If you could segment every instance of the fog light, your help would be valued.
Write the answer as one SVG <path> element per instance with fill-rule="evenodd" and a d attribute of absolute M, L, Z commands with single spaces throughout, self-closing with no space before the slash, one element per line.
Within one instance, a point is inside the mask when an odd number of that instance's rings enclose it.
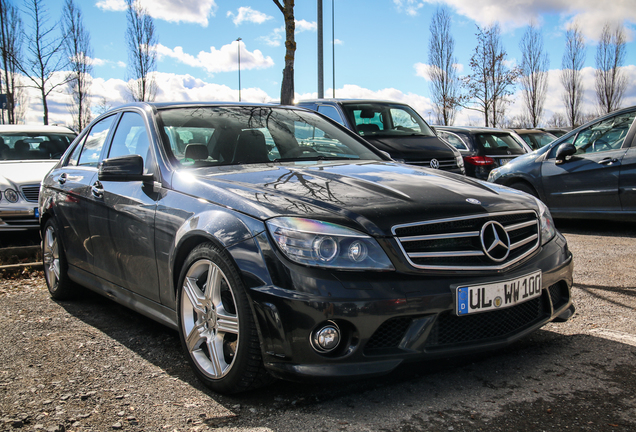
<path fill-rule="evenodd" d="M 340 341 L 340 331 L 338 327 L 335 323 L 329 323 L 313 332 L 311 341 L 314 349 L 322 353 L 327 353 L 336 349 Z"/>

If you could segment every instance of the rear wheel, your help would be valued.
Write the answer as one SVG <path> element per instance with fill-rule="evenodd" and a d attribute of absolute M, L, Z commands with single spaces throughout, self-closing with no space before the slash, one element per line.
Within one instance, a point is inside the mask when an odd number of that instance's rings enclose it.
<path fill-rule="evenodd" d="M 235 393 L 258 387 L 269 382 L 271 378 L 263 366 L 258 335 L 244 286 L 233 263 L 213 243 L 204 243 L 193 249 L 186 261 L 181 273 L 178 296 L 179 330 L 181 341 L 192 367 L 199 378 L 214 391 L 221 393 Z"/>
<path fill-rule="evenodd" d="M 57 225 L 53 219 L 48 219 L 44 226 L 42 233 L 42 252 L 45 278 L 51 297 L 57 300 L 66 300 L 74 297 L 77 291 L 77 286 L 68 278 L 68 266 L 65 255 L 59 236 L 59 232 Z"/>

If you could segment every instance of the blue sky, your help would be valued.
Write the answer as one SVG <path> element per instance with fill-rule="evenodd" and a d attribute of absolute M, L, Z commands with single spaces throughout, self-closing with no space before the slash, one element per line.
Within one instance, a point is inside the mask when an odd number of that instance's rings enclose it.
<path fill-rule="evenodd" d="M 545 120 L 554 112 L 563 111 L 558 74 L 565 44 L 564 34 L 567 24 L 577 19 L 587 39 L 587 54 L 584 72 L 586 95 L 585 109 L 591 112 L 595 109 L 593 82 L 596 40 L 605 22 L 624 24 L 629 38 L 625 67 L 630 85 L 623 101 L 624 106 L 636 104 L 636 48 L 633 41 L 636 27 L 636 8 L 631 0 L 614 2 L 611 8 L 597 0 L 540 0 L 520 2 L 506 0 L 324 0 L 324 69 L 325 96 L 332 96 L 332 1 L 335 9 L 336 97 L 370 97 L 403 101 L 412 105 L 428 120 L 431 109 L 429 83 L 423 73 L 428 56 L 429 25 L 435 9 L 445 4 L 452 13 L 452 31 L 456 45 L 455 54 L 462 74 L 469 73 L 468 63 L 475 46 L 476 25 L 500 24 L 505 48 L 512 63 L 521 59 L 519 42 L 529 22 L 533 19 L 541 29 L 550 61 L 550 85 Z M 156 100 L 238 100 L 237 38 L 241 38 L 241 85 L 243 101 L 267 102 L 279 98 L 285 51 L 282 14 L 271 0 L 140 0 L 154 18 L 159 43 L 158 80 L 160 90 Z M 74 0 L 84 15 L 84 24 L 91 34 L 94 62 L 94 104 L 105 99 L 111 107 L 126 102 L 125 88 L 128 58 L 125 42 L 126 16 L 123 0 Z M 296 0 L 295 15 L 297 22 L 295 76 L 295 88 L 298 99 L 317 96 L 317 12 L 316 1 Z M 64 94 L 53 94 L 51 119 L 56 122 L 69 123 Z M 38 123 L 41 118 L 41 108 L 36 95 L 31 95 L 27 123 Z M 474 111 L 465 110 L 457 117 L 456 124 L 480 124 L 481 116 Z M 52 21 L 58 21 L 64 0 L 48 0 L 46 4 Z M 510 116 L 520 112 L 522 106 L 517 101 L 508 108 Z"/>

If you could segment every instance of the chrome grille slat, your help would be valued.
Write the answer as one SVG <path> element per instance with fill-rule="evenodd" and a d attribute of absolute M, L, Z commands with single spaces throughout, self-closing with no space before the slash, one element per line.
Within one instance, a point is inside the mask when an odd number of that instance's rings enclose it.
<path fill-rule="evenodd" d="M 402 242 L 420 241 L 424 240 L 443 239 L 459 238 L 472 237 L 478 237 L 480 232 L 466 232 L 468 233 L 444 234 L 429 235 L 423 236 L 401 237 L 398 239 Z"/>
<path fill-rule="evenodd" d="M 536 234 L 516 243 L 510 245 L 510 249 L 513 250 L 523 246 L 537 239 L 539 237 Z"/>
<path fill-rule="evenodd" d="M 538 249 L 540 241 L 540 228 L 536 212 L 531 210 L 480 214 L 397 225 L 392 228 L 392 232 L 409 264 L 416 268 L 438 270 L 501 270 L 513 265 L 531 254 Z M 508 252 L 504 260 L 500 262 L 491 257 L 491 253 L 486 253 L 482 242 L 486 241 L 486 236 L 482 240 L 482 231 L 486 225 L 492 230 L 492 221 L 501 226 L 509 238 L 505 240 Z M 487 236 L 489 231 L 484 231 L 483 235 Z"/>

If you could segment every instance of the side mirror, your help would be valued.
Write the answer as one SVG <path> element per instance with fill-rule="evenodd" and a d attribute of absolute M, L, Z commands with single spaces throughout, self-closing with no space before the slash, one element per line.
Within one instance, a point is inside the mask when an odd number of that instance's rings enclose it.
<path fill-rule="evenodd" d="M 561 164 L 565 162 L 567 157 L 574 155 L 577 151 L 576 147 L 570 143 L 564 143 L 559 146 L 556 153 L 556 164 Z"/>
<path fill-rule="evenodd" d="M 101 181 L 135 181 L 152 182 L 154 178 L 152 174 L 143 174 L 144 164 L 143 158 L 139 155 L 124 155 L 103 160 L 100 164 L 97 178 Z"/>

